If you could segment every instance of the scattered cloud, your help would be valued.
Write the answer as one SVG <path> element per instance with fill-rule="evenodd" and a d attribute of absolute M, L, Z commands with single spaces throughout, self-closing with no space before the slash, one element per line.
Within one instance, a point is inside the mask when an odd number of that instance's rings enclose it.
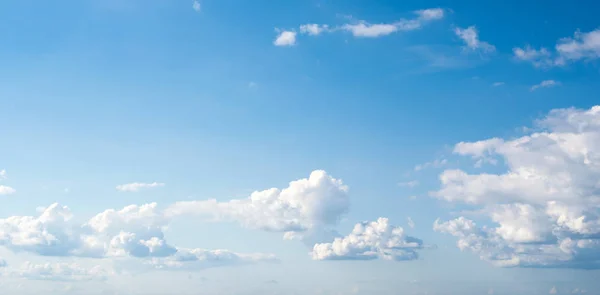
<path fill-rule="evenodd" d="M 476 51 L 482 53 L 490 53 L 495 52 L 496 48 L 492 45 L 479 39 L 479 32 L 475 26 L 471 26 L 467 28 L 455 28 L 454 33 L 466 44 L 465 49 L 472 51 Z"/>
<path fill-rule="evenodd" d="M 534 85 L 530 88 L 530 91 L 534 91 L 541 88 L 549 88 L 557 86 L 561 85 L 560 84 L 560 82 L 553 80 L 544 80 L 538 84 Z"/>
<path fill-rule="evenodd" d="M 416 238 L 406 236 L 402 227 L 394 226 L 390 225 L 387 218 L 380 218 L 376 221 L 370 222 L 364 222 L 357 224 L 348 236 L 337 238 L 332 243 L 320 243 L 315 245 L 311 254 L 314 260 L 366 260 L 381 259 L 398 261 L 413 260 L 417 259 L 418 255 L 416 251 L 424 248 L 422 241 Z"/>
<path fill-rule="evenodd" d="M 506 267 L 600 269 L 600 263 L 600 199 L 597 193 L 600 174 L 600 105 L 589 109 L 559 109 L 551 111 L 546 117 L 536 122 L 539 131 L 511 140 L 494 138 L 470 143 L 461 143 L 455 148 L 461 155 L 476 158 L 495 157 L 506 163 L 509 171 L 497 174 L 487 172 L 470 174 L 461 170 L 446 170 L 440 176 L 441 188 L 430 195 L 449 202 L 469 204 L 480 209 L 481 217 L 488 219 L 493 226 L 481 226 L 463 216 L 446 222 L 435 221 L 434 230 L 457 236 L 459 249 L 473 252 L 483 259 L 495 265 Z"/>
<path fill-rule="evenodd" d="M 557 294 L 557 290 L 555 286 L 551 288 L 549 292 L 549 294 Z"/>
<path fill-rule="evenodd" d="M 196 1 L 193 1 L 192 7 L 196 12 L 200 12 L 201 10 L 201 5 L 199 1 L 195 0 Z"/>
<path fill-rule="evenodd" d="M 247 227 L 273 232 L 284 232 L 286 238 L 303 238 L 305 234 L 310 234 L 314 231 L 321 231 L 337 224 L 341 217 L 347 213 L 349 206 L 348 187 L 339 180 L 328 175 L 325 171 L 319 170 L 312 172 L 308 178 L 298 180 L 290 182 L 288 187 L 283 189 L 272 188 L 267 190 L 253 192 L 248 198 L 231 200 L 227 202 L 219 202 L 213 199 L 209 200 L 182 202 L 175 203 L 167 209 L 168 216 L 195 215 L 202 216 L 214 221 L 235 221 Z"/>
<path fill-rule="evenodd" d="M 411 180 L 413 181 L 404 182 L 400 182 L 398 185 L 402 187 L 407 187 L 411 188 L 415 187 L 419 185 L 419 181 L 415 180 Z"/>
<path fill-rule="evenodd" d="M 491 85 L 494 87 L 497 87 L 505 85 L 505 82 L 495 82 Z"/>
<path fill-rule="evenodd" d="M 410 228 L 414 228 L 415 226 L 415 224 L 411 217 L 407 217 L 407 223 Z"/>
<path fill-rule="evenodd" d="M 416 165 L 414 168 L 415 171 L 419 171 L 430 168 L 439 168 L 444 166 L 448 163 L 447 159 L 437 159 L 431 162 L 427 162 L 423 164 Z"/>
<path fill-rule="evenodd" d="M 68 257 L 124 259 L 137 266 L 151 265 L 153 269 L 167 269 L 182 268 L 190 270 L 223 265 L 233 265 L 275 260 L 275 256 L 268 254 L 241 254 L 223 250 L 190 249 L 173 246 L 166 241 L 164 233 L 170 221 L 165 215 L 163 211 L 158 209 L 156 203 L 141 205 L 131 205 L 119 210 L 109 209 L 98 214 L 83 223 L 75 222 L 69 207 L 54 204 L 40 211 L 39 216 L 13 216 L 0 220 L 0 245 L 16 252 L 26 252 L 43 256 Z M 45 265 L 41 268 L 32 266 L 27 268 L 38 271 L 50 268 L 69 271 L 69 268 L 63 265 Z"/>
<path fill-rule="evenodd" d="M 6 179 L 7 177 L 7 175 L 6 170 L 2 169 L 1 171 L 0 169 L 0 180 Z"/>
<path fill-rule="evenodd" d="M 283 30 L 285 31 L 280 31 L 274 42 L 275 47 L 276 46 L 291 46 L 296 45 L 296 39 L 297 33 L 294 31 L 289 31 Z"/>
<path fill-rule="evenodd" d="M 300 25 L 300 32 L 304 34 L 312 35 L 313 36 L 320 35 L 321 33 L 329 31 L 329 27 L 328 25 L 310 24 Z"/>
<path fill-rule="evenodd" d="M 128 192 L 137 192 L 143 189 L 155 188 L 159 187 L 163 187 L 166 185 L 163 183 L 154 182 L 150 183 L 142 183 L 136 182 L 134 183 L 124 184 L 116 186 L 117 191 Z"/>
<path fill-rule="evenodd" d="M 536 67 L 545 68 L 555 66 L 561 66 L 578 61 L 588 61 L 600 58 L 600 28 L 589 32 L 584 32 L 576 31 L 573 36 L 559 39 L 554 48 L 554 53 L 545 48 L 535 49 L 528 45 L 523 48 L 514 48 L 513 53 L 517 59 L 530 62 Z"/>
<path fill-rule="evenodd" d="M 325 24 L 304 24 L 299 27 L 299 32 L 305 35 L 316 36 L 326 32 L 331 33 L 342 31 L 351 33 L 354 37 L 365 38 L 374 38 L 389 35 L 396 32 L 405 31 L 413 31 L 421 28 L 426 24 L 432 21 L 444 18 L 444 10 L 439 8 L 434 8 L 422 10 L 414 11 L 415 18 L 409 19 L 401 19 L 395 22 L 387 23 L 381 23 L 373 24 L 363 20 L 356 21 L 351 17 L 344 17 L 352 22 L 337 26 L 332 26 Z M 296 44 L 297 33 L 293 30 L 281 31 L 274 42 L 275 46 L 291 46 Z"/>
<path fill-rule="evenodd" d="M 0 195 L 10 195 L 16 193 L 16 190 L 13 188 L 8 186 L 0 185 Z"/>

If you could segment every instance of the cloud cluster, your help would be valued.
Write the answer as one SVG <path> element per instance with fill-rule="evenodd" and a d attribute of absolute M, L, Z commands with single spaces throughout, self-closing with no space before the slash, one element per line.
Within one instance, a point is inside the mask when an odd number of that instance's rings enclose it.
<path fill-rule="evenodd" d="M 174 267 L 193 269 L 205 268 L 214 265 L 227 265 L 276 260 L 271 254 L 240 254 L 222 250 L 187 249 L 173 246 L 166 241 L 164 233 L 169 221 L 163 211 L 157 209 L 157 205 L 153 203 L 144 205 L 131 205 L 119 210 L 110 209 L 98 214 L 82 224 L 74 222 L 69 208 L 58 204 L 54 204 L 42 210 L 39 216 L 13 216 L 0 220 L 0 245 L 17 252 L 27 252 L 43 256 L 98 258 L 131 259 L 144 264 L 167 265 Z M 35 272 L 56 270 L 56 265 L 46 265 L 42 268 L 32 266 L 27 268 Z M 68 271 L 62 264 L 58 269 Z M 155 267 L 160 270 L 165 267 Z"/>
<path fill-rule="evenodd" d="M 179 202 L 172 205 L 166 210 L 168 216 L 192 215 L 201 216 L 214 221 L 235 221 L 247 227 L 274 232 L 284 232 L 286 238 L 301 237 L 314 231 L 326 229 L 337 224 L 339 220 L 349 209 L 348 187 L 340 180 L 333 178 L 324 171 L 318 170 L 312 172 L 308 178 L 298 180 L 290 182 L 288 187 L 283 189 L 272 188 L 267 190 L 253 192 L 248 198 L 221 202 L 214 199 L 210 200 Z"/>
<path fill-rule="evenodd" d="M 528 45 L 523 48 L 514 48 L 513 51 L 515 57 L 519 60 L 530 62 L 536 67 L 545 68 L 555 66 L 562 66 L 572 62 L 583 60 L 594 60 L 600 58 L 600 28 L 589 32 L 582 32 L 578 31 L 574 33 L 573 37 L 562 38 L 558 40 L 553 52 L 545 48 L 535 49 Z"/>
<path fill-rule="evenodd" d="M 423 249 L 423 242 L 417 238 L 411 237 L 406 235 L 402 227 L 390 225 L 387 218 L 380 218 L 376 221 L 370 222 L 363 222 L 356 225 L 350 234 L 344 237 L 336 238 L 332 243 L 321 243 L 314 245 L 311 255 L 314 260 L 370 260 L 379 258 L 389 260 L 401 261 L 418 259 L 416 250 Z"/>
<path fill-rule="evenodd" d="M 316 36 L 323 33 L 346 32 L 351 33 L 354 37 L 365 38 L 373 38 L 380 37 L 403 31 L 411 31 L 419 29 L 429 22 L 444 18 L 444 10 L 439 8 L 430 8 L 432 9 L 417 10 L 412 13 L 416 16 L 411 19 L 401 19 L 397 21 L 389 23 L 380 23 L 374 24 L 361 20 L 337 26 L 332 26 L 325 24 L 305 24 L 300 26 L 298 31 L 303 35 Z M 279 33 L 274 42 L 275 46 L 288 46 L 295 45 L 298 33 L 294 30 L 278 30 Z"/>
<path fill-rule="evenodd" d="M 539 131 L 518 138 L 507 140 L 495 138 L 474 142 L 464 142 L 456 145 L 455 152 L 475 160 L 490 159 L 503 163 L 507 168 L 506 172 L 497 174 L 484 172 L 471 174 L 461 170 L 446 170 L 440 175 L 441 187 L 433 196 L 451 202 L 463 203 L 481 207 L 479 211 L 487 218 L 484 223 L 493 226 L 479 226 L 472 220 L 462 217 L 444 222 L 436 221 L 434 228 L 438 231 L 448 233 L 458 237 L 459 248 L 477 253 L 481 258 L 501 266 L 583 268 L 600 268 L 600 177 L 600 105 L 587 110 L 573 109 L 560 109 L 552 111 L 544 118 L 536 122 Z"/>

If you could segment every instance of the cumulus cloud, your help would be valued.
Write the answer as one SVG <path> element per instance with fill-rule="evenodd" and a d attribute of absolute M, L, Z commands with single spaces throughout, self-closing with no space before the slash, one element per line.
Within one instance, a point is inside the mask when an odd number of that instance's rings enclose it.
<path fill-rule="evenodd" d="M 280 31 L 274 42 L 273 42 L 275 46 L 291 46 L 296 45 L 296 39 L 297 33 L 294 31 L 289 31 L 283 30 L 285 31 Z"/>
<path fill-rule="evenodd" d="M 530 88 L 530 91 L 534 91 L 541 88 L 547 88 L 554 87 L 560 85 L 560 82 L 558 82 L 554 80 L 544 80 L 538 84 L 534 85 Z"/>
<path fill-rule="evenodd" d="M 484 53 L 490 53 L 495 51 L 495 46 L 492 45 L 479 39 L 479 32 L 475 26 L 471 26 L 467 28 L 455 28 L 454 33 L 466 44 L 465 48 L 472 51 L 476 51 Z"/>
<path fill-rule="evenodd" d="M 163 211 L 158 209 L 155 203 L 143 205 L 131 205 L 119 210 L 110 209 L 97 214 L 84 223 L 78 223 L 73 220 L 71 212 L 68 207 L 54 204 L 42 210 L 39 216 L 14 216 L 4 219 L 0 219 L 0 244 L 16 252 L 27 252 L 43 256 L 136 259 L 140 262 L 149 263 L 149 261 L 177 261 L 181 265 L 203 265 L 208 268 L 211 264 L 210 257 L 216 257 L 223 265 L 257 262 L 263 260 L 273 260 L 273 256 L 255 254 L 249 255 L 230 252 L 223 250 L 210 250 L 181 248 L 173 246 L 166 241 L 164 233 L 170 220 L 166 217 Z M 196 259 L 190 256 L 197 255 Z"/>
<path fill-rule="evenodd" d="M 234 221 L 248 227 L 274 232 L 284 232 L 286 238 L 300 238 L 315 231 L 326 229 L 336 224 L 343 215 L 347 213 L 349 208 L 348 187 L 340 180 L 333 178 L 324 171 L 318 170 L 312 172 L 308 178 L 298 180 L 290 182 L 288 187 L 283 189 L 272 188 L 267 190 L 253 192 L 248 198 L 221 202 L 214 200 L 191 201 L 175 203 L 166 210 L 168 216 L 191 215 L 198 215 L 216 221 Z"/>
<path fill-rule="evenodd" d="M 300 25 L 300 32 L 304 34 L 313 35 L 313 36 L 320 35 L 321 33 L 329 31 L 329 27 L 328 25 L 310 24 Z"/>
<path fill-rule="evenodd" d="M 388 218 L 380 218 L 376 221 L 370 222 L 364 222 L 357 224 L 348 236 L 337 238 L 332 243 L 321 243 L 314 245 L 311 255 L 314 260 L 367 260 L 380 259 L 400 261 L 410 260 L 414 260 L 418 258 L 417 250 L 423 249 L 423 242 L 417 238 L 411 237 L 406 235 L 402 227 L 390 225 Z"/>
<path fill-rule="evenodd" d="M 544 67 L 559 66 L 582 60 L 586 61 L 598 59 L 600 56 L 600 28 L 589 32 L 575 32 L 573 36 L 559 39 L 554 47 L 555 51 L 551 52 L 545 48 L 535 49 L 530 46 L 523 48 L 514 48 L 513 53 L 517 59 L 530 62 L 537 67 Z"/>
<path fill-rule="evenodd" d="M 465 203 L 478 207 L 487 219 L 484 226 L 479 226 L 472 220 L 462 217 L 445 222 L 435 221 L 434 230 L 457 236 L 459 249 L 477 253 L 481 258 L 499 266 L 570 268 L 600 268 L 600 144 L 600 105 L 587 110 L 573 109 L 560 109 L 551 111 L 546 117 L 536 122 L 537 131 L 515 139 L 503 139 L 495 138 L 474 142 L 465 142 L 455 145 L 455 153 L 476 160 L 489 157 L 502 161 L 508 169 L 502 173 L 489 173 L 485 172 L 472 174 L 457 169 L 444 171 L 440 176 L 441 188 L 431 195 L 449 202 Z"/>
<path fill-rule="evenodd" d="M 8 195 L 16 193 L 16 190 L 13 188 L 8 186 L 0 185 L 0 195 Z"/>
<path fill-rule="evenodd" d="M 142 183 L 136 182 L 134 183 L 124 184 L 116 186 L 116 189 L 123 192 L 137 192 L 143 189 L 155 188 L 159 187 L 163 187 L 166 185 L 163 183 L 154 182 L 150 183 Z"/>

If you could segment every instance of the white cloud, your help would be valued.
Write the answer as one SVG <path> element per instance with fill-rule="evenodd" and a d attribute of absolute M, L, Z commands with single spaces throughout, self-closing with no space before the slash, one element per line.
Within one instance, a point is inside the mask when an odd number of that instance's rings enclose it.
<path fill-rule="evenodd" d="M 8 195 L 16 193 L 16 190 L 13 188 L 8 186 L 0 185 L 0 195 Z"/>
<path fill-rule="evenodd" d="M 528 45 L 523 48 L 513 48 L 513 53 L 516 59 L 532 63 L 536 67 L 544 68 L 549 67 L 555 65 L 554 61 L 551 57 L 551 53 L 547 49 L 543 48 L 537 50 Z"/>
<path fill-rule="evenodd" d="M 480 40 L 478 31 L 475 26 L 471 26 L 467 28 L 455 28 L 454 33 L 466 44 L 465 48 L 470 50 L 477 51 L 484 53 L 490 53 L 495 51 L 495 46 L 488 43 Z"/>
<path fill-rule="evenodd" d="M 426 24 L 432 21 L 444 18 L 444 10 L 439 8 L 433 8 L 431 9 L 420 10 L 412 12 L 416 17 L 409 19 L 401 19 L 395 22 L 387 23 L 379 23 L 373 24 L 363 20 L 354 21 L 351 23 L 344 24 L 336 27 L 325 24 L 304 24 L 299 27 L 300 33 L 312 36 L 316 36 L 326 32 L 331 33 L 341 31 L 350 32 L 354 37 L 373 38 L 389 35 L 396 32 L 403 31 L 410 31 L 420 29 Z M 286 31 L 281 31 L 273 44 L 279 46 L 290 46 L 296 44 L 297 34 L 293 29 Z M 346 18 L 352 20 L 352 17 Z"/>
<path fill-rule="evenodd" d="M 196 1 L 193 1 L 192 7 L 196 12 L 200 12 L 201 10 L 201 5 L 199 1 L 195 0 Z"/>
<path fill-rule="evenodd" d="M 555 286 L 551 288 L 549 292 L 549 294 L 557 294 L 557 290 Z"/>
<path fill-rule="evenodd" d="M 421 240 L 405 235 L 403 228 L 390 225 L 387 218 L 380 218 L 376 221 L 356 224 L 353 230 L 348 236 L 337 238 L 332 243 L 323 243 L 315 244 L 311 255 L 314 260 L 363 260 L 382 259 L 400 261 L 417 259 L 418 257 L 416 250 L 423 249 L 423 244 Z"/>
<path fill-rule="evenodd" d="M 554 80 L 545 80 L 540 83 L 532 86 L 530 89 L 530 91 L 534 91 L 540 88 L 548 88 L 561 85 L 559 84 L 561 83 Z"/>
<path fill-rule="evenodd" d="M 505 85 L 505 83 L 503 82 L 495 82 L 491 85 L 494 87 L 497 87 Z"/>
<path fill-rule="evenodd" d="M 415 171 L 420 171 L 429 168 L 439 168 L 446 165 L 448 163 L 447 159 L 437 159 L 431 162 L 427 162 L 423 164 L 416 165 L 414 168 Z"/>
<path fill-rule="evenodd" d="M 341 181 L 330 176 L 324 171 L 318 170 L 312 172 L 308 178 L 292 181 L 287 188 L 283 189 L 272 188 L 267 190 L 253 192 L 248 198 L 232 200 L 227 202 L 219 202 L 215 200 L 209 200 L 182 202 L 175 203 L 167 209 L 167 215 L 172 216 L 187 215 L 187 214 L 203 216 L 216 221 L 227 220 L 236 221 L 247 227 L 276 232 L 284 232 L 286 238 L 301 237 L 306 233 L 310 233 L 314 230 L 323 230 L 335 225 L 339 220 L 349 209 L 348 187 L 344 185 Z"/>
<path fill-rule="evenodd" d="M 133 264 L 164 263 L 176 263 L 182 267 L 193 265 L 190 269 L 215 265 L 227 265 L 265 261 L 274 261 L 274 256 L 267 254 L 239 254 L 224 250 L 210 250 L 181 248 L 171 245 L 166 241 L 164 233 L 170 221 L 165 215 L 163 211 L 158 209 L 156 203 L 142 205 L 131 205 L 119 210 L 108 209 L 98 214 L 82 224 L 74 221 L 71 212 L 67 207 L 54 204 L 42 210 L 38 217 L 28 216 L 12 216 L 5 219 L 0 219 L 0 244 L 16 252 L 27 252 L 43 256 L 101 258 L 118 258 L 131 260 Z M 211 261 L 213 256 L 219 261 Z"/>
<path fill-rule="evenodd" d="M 413 181 L 404 182 L 400 182 L 398 185 L 402 187 L 407 187 L 411 188 L 415 187 L 419 185 L 419 181 L 415 180 L 411 180 Z"/>
<path fill-rule="evenodd" d="M 508 170 L 502 174 L 484 173 L 469 174 L 461 170 L 446 170 L 440 176 L 441 188 L 431 195 L 450 202 L 465 203 L 480 207 L 480 210 L 493 226 L 479 226 L 473 221 L 462 217 L 446 222 L 436 221 L 434 229 L 457 236 L 459 248 L 477 253 L 481 258 L 499 266 L 577 268 L 595 269 L 600 268 L 600 199 L 598 193 L 600 187 L 600 105 L 587 110 L 571 109 L 553 110 L 543 119 L 536 122 L 539 131 L 511 140 L 494 138 L 470 143 L 460 143 L 455 146 L 455 153 L 477 159 L 493 157 L 504 162 Z"/>
<path fill-rule="evenodd" d="M 152 183 L 140 183 L 136 182 L 134 183 L 124 184 L 116 186 L 116 189 L 123 192 L 137 192 L 143 189 L 154 188 L 160 187 L 164 187 L 166 185 L 163 183 L 154 182 Z"/>
<path fill-rule="evenodd" d="M 407 217 L 407 223 L 410 228 L 414 228 L 415 226 L 415 224 L 411 217 Z"/>
<path fill-rule="evenodd" d="M 559 55 L 558 63 L 580 60 L 590 60 L 600 58 L 600 29 L 598 29 L 590 32 L 584 33 L 577 31 L 572 38 L 564 38 L 559 41 L 556 46 L 556 50 Z"/>
<path fill-rule="evenodd" d="M 279 33 L 274 42 L 275 47 L 276 46 L 291 46 L 296 45 L 296 39 L 297 33 L 293 31 L 286 31 L 284 30 Z"/>
<path fill-rule="evenodd" d="M 0 180 L 8 178 L 7 177 L 7 175 L 6 170 L 2 169 L 1 171 L 0 169 Z"/>
<path fill-rule="evenodd" d="M 304 34 L 314 35 L 312 36 L 320 35 L 321 33 L 329 31 L 329 27 L 328 25 L 310 24 L 300 25 L 300 32 Z"/>
<path fill-rule="evenodd" d="M 513 52 L 516 58 L 522 60 L 531 62 L 535 67 L 542 67 L 561 66 L 570 62 L 593 60 L 600 58 L 600 28 L 589 32 L 582 32 L 578 31 L 571 37 L 563 38 L 558 40 L 555 46 L 555 51 L 551 52 L 544 48 L 537 50 L 528 45 L 524 48 L 514 48 Z"/>
<path fill-rule="evenodd" d="M 365 21 L 359 21 L 358 23 L 350 24 L 346 24 L 340 27 L 339 29 L 351 32 L 356 37 L 368 37 L 373 38 L 388 35 L 400 31 L 410 31 L 420 29 L 425 24 L 430 21 L 442 19 L 444 15 L 444 10 L 437 8 L 432 9 L 421 10 L 413 12 L 417 15 L 417 18 L 411 19 L 402 19 L 396 22 L 390 23 L 371 24 Z"/>

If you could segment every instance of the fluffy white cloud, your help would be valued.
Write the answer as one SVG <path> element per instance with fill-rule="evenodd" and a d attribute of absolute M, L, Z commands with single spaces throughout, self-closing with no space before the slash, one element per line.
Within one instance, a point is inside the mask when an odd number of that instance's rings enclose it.
<path fill-rule="evenodd" d="M 474 221 L 462 217 L 446 222 L 436 222 L 434 229 L 451 234 L 459 238 L 458 246 L 462 249 L 475 252 L 483 259 L 501 266 L 589 268 L 600 268 L 600 158 L 600 105 L 587 110 L 561 109 L 552 111 L 544 119 L 537 121 L 537 132 L 518 138 L 507 140 L 495 138 L 474 142 L 458 143 L 453 152 L 477 160 L 490 157 L 503 162 L 507 168 L 506 172 L 497 174 L 487 173 L 469 174 L 461 170 L 446 170 L 440 176 L 442 187 L 431 195 L 447 201 L 467 203 L 479 207 L 492 226 L 477 226 Z"/>
<path fill-rule="evenodd" d="M 307 34 L 315 36 L 320 34 L 329 30 L 329 26 L 328 25 L 310 24 L 300 25 L 300 32 L 304 34 Z"/>
<path fill-rule="evenodd" d="M 480 40 L 478 31 L 475 26 L 471 26 L 467 28 L 455 28 L 454 32 L 466 45 L 466 49 L 483 52 L 484 53 L 490 53 L 495 51 L 495 46 L 488 43 Z"/>
<path fill-rule="evenodd" d="M 123 192 L 137 192 L 143 189 L 154 188 L 166 186 L 165 185 L 164 183 L 153 182 L 151 183 L 142 183 L 136 182 L 134 183 L 124 184 L 116 186 L 116 189 Z"/>
<path fill-rule="evenodd" d="M 548 49 L 542 48 L 538 50 L 527 46 L 524 48 L 514 48 L 513 53 L 517 59 L 531 62 L 534 66 L 539 67 L 561 66 L 571 62 L 582 60 L 594 60 L 600 58 L 600 28 L 589 32 L 575 32 L 574 36 L 560 39 L 555 46 L 555 52 L 551 53 Z"/>
<path fill-rule="evenodd" d="M 0 185 L 0 195 L 8 195 L 16 193 L 16 190 L 13 188 L 8 186 Z"/>
<path fill-rule="evenodd" d="M 216 257 L 218 263 L 225 265 L 273 260 L 272 255 L 260 254 L 241 254 L 220 250 L 204 250 L 180 248 L 171 245 L 166 241 L 164 233 L 169 221 L 162 210 L 158 210 L 156 203 L 142 205 L 131 205 L 119 210 L 110 209 L 96 215 L 83 224 L 74 222 L 70 211 L 67 207 L 54 204 L 42 210 L 38 217 L 28 216 L 14 216 L 4 219 L 0 219 L 0 244 L 16 252 L 23 251 L 45 256 L 69 256 L 95 258 L 112 258 L 131 259 L 141 263 L 147 263 L 155 261 L 178 261 L 182 265 L 190 264 L 210 267 L 210 257 Z M 193 254 L 198 256 L 195 260 L 189 257 Z"/>
<path fill-rule="evenodd" d="M 346 24 L 340 27 L 339 29 L 351 32 L 356 37 L 368 37 L 373 38 L 388 35 L 398 31 L 410 31 L 420 29 L 425 24 L 430 21 L 442 19 L 444 15 L 444 10 L 438 8 L 428 9 L 413 12 L 417 15 L 417 18 L 411 19 L 402 19 L 396 22 L 390 23 L 371 24 L 365 21 L 359 21 L 358 23 L 350 24 Z"/>
<path fill-rule="evenodd" d="M 76 263 L 52 263 L 36 264 L 29 262 L 25 262 L 20 268 L 14 269 L 7 269 L 2 272 L 6 275 L 33 280 L 46 280 L 69 281 L 78 281 L 105 280 L 110 275 L 115 273 L 111 270 L 107 270 L 99 266 L 95 266 L 90 268 L 83 267 Z"/>
<path fill-rule="evenodd" d="M 296 45 L 296 39 L 297 33 L 293 31 L 285 31 L 285 30 L 280 32 L 274 41 L 274 45 L 277 46 L 291 46 Z"/>
<path fill-rule="evenodd" d="M 221 202 L 214 200 L 191 201 L 175 203 L 166 210 L 168 216 L 189 215 L 197 215 L 209 218 L 216 221 L 236 221 L 247 227 L 276 232 L 285 232 L 285 237 L 289 238 L 302 236 L 313 231 L 325 229 L 336 224 L 349 208 L 348 187 L 339 180 L 332 177 L 322 170 L 312 171 L 308 178 L 292 181 L 287 188 L 283 189 L 272 188 L 267 190 L 253 192 L 248 198 Z"/>
<path fill-rule="evenodd" d="M 534 85 L 530 88 L 530 91 L 534 91 L 540 88 L 547 88 L 554 87 L 560 85 L 560 82 L 558 82 L 554 80 L 544 80 L 538 84 Z"/>
<path fill-rule="evenodd" d="M 416 250 L 423 249 L 423 241 L 406 235 L 402 227 L 390 225 L 387 218 L 380 218 L 376 221 L 356 224 L 353 230 L 348 236 L 337 238 L 332 243 L 320 243 L 315 245 L 311 254 L 314 260 L 369 260 L 381 258 L 381 259 L 401 261 L 408 260 L 413 260 L 419 258 Z"/>
<path fill-rule="evenodd" d="M 559 63 L 564 62 L 586 59 L 596 59 L 600 57 L 600 29 L 598 29 L 590 32 L 584 33 L 577 31 L 572 37 L 560 39 L 556 46 L 556 50 L 559 55 Z"/>

